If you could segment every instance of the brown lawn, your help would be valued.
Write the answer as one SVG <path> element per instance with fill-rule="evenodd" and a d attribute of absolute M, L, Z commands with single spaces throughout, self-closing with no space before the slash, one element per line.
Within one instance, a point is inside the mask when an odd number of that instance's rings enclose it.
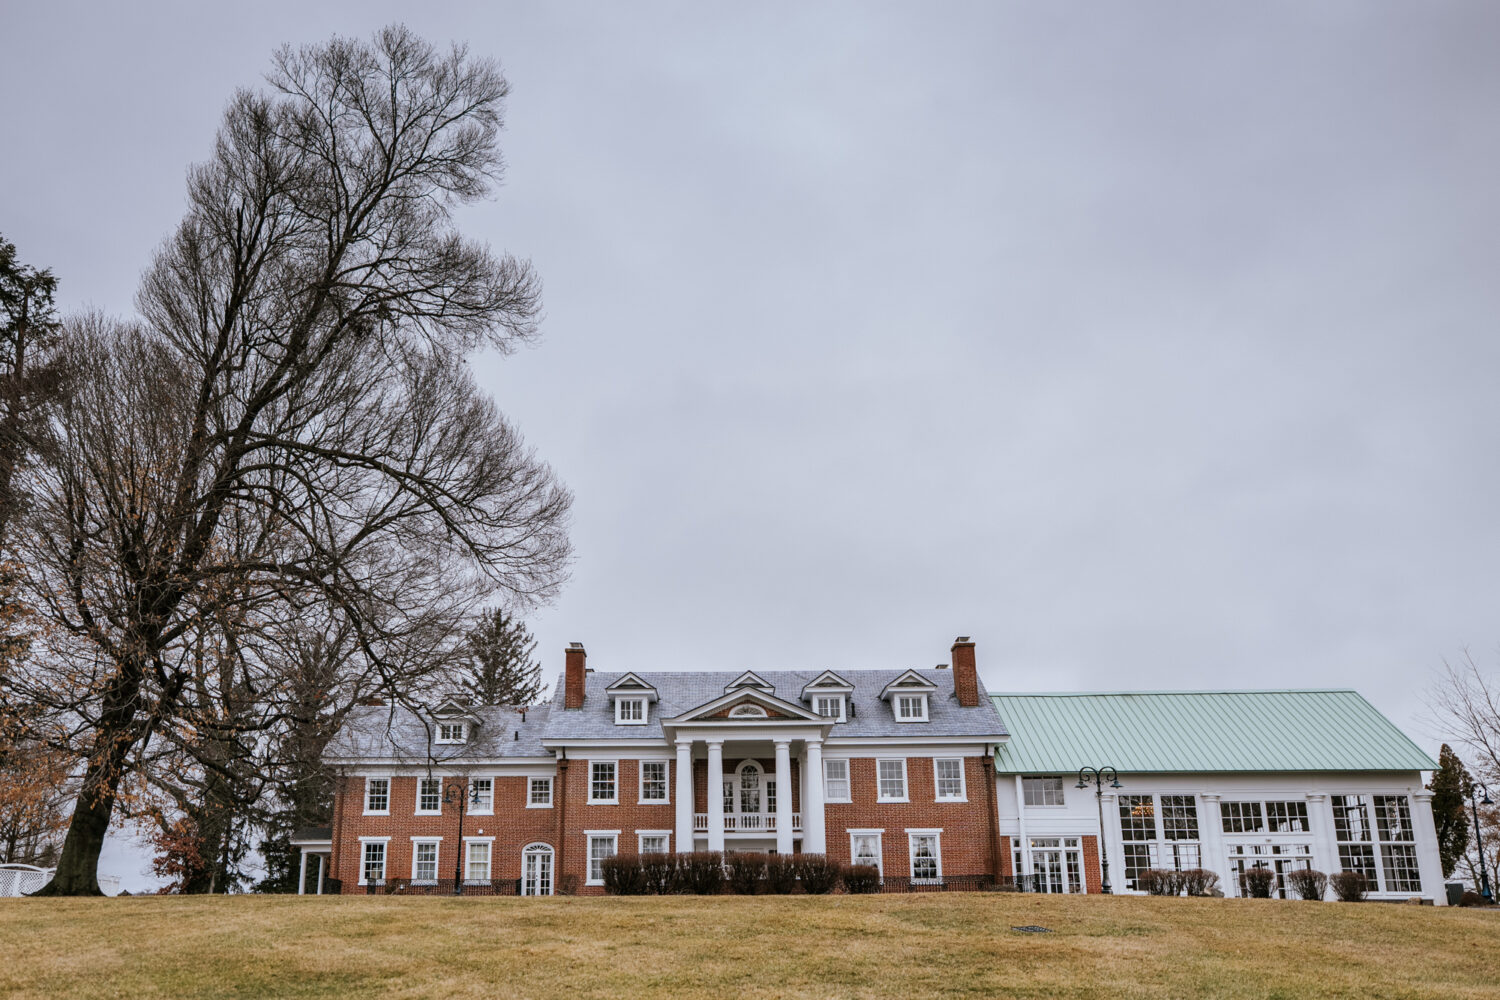
<path fill-rule="evenodd" d="M 1500 913 L 1416 906 L 1201 899 L 1081 898 L 978 893 L 850 897 L 446 898 L 278 897 L 0 900 L 0 995 L 7 997 L 233 997 L 634 998 L 807 997 L 1266 998 L 1321 997 L 1500 998 Z M 1013 925 L 1051 927 L 1050 934 L 1018 934 Z"/>

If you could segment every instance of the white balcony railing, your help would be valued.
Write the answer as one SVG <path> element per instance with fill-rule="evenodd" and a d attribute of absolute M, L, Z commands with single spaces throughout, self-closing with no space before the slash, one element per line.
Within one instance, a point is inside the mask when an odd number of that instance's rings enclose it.
<path fill-rule="evenodd" d="M 724 818 L 724 833 L 775 833 L 777 826 L 775 813 L 725 813 Z M 705 833 L 709 830 L 708 813 L 694 813 L 694 830 L 698 833 Z M 800 813 L 794 812 L 792 816 L 793 832 L 802 832 L 802 818 Z"/>

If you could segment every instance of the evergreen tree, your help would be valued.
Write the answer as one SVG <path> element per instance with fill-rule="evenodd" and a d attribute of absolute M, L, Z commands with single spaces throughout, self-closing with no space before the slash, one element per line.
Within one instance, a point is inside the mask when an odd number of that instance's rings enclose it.
<path fill-rule="evenodd" d="M 530 705 L 537 699 L 542 689 L 541 666 L 534 656 L 537 643 L 525 624 L 501 607 L 482 611 L 477 623 L 467 636 L 466 653 L 461 667 L 460 690 L 471 703 L 489 705 Z"/>
<path fill-rule="evenodd" d="M 1439 766 L 1427 788 L 1433 792 L 1432 806 L 1444 878 L 1450 877 L 1468 847 L 1470 822 L 1467 811 L 1467 797 L 1472 784 L 1472 779 L 1459 757 L 1447 744 L 1442 744 L 1439 757 Z"/>

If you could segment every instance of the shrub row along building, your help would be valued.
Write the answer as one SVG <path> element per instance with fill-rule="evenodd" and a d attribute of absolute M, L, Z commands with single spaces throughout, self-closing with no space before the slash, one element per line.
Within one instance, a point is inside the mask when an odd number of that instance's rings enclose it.
<path fill-rule="evenodd" d="M 1101 846 L 1114 892 L 1136 892 L 1143 871 L 1208 868 L 1228 895 L 1239 894 L 1238 872 L 1260 865 L 1278 873 L 1276 893 L 1285 895 L 1284 873 L 1296 868 L 1363 872 L 1374 898 L 1444 900 L 1435 830 L 1422 772 L 1437 765 L 1354 691 L 987 695 L 977 675 L 974 644 L 962 636 L 952 647 L 951 668 L 898 670 L 616 673 L 589 670 L 581 643 L 570 646 L 552 704 L 523 709 L 446 703 L 424 714 L 385 705 L 357 708 L 328 748 L 324 759 L 338 774 L 332 827 L 300 833 L 305 891 L 361 892 L 463 882 L 477 891 L 602 893 L 602 860 L 614 854 L 700 850 L 822 853 L 843 864 L 874 864 L 888 884 L 904 887 L 1010 884 L 1061 893 L 1102 892 Z M 1079 788 L 1080 767 L 1114 767 L 1119 781 Z"/>

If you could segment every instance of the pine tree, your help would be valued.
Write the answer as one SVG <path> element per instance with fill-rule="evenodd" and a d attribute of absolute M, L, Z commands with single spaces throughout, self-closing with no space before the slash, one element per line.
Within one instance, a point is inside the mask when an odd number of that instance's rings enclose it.
<path fill-rule="evenodd" d="M 1432 805 L 1443 873 L 1445 878 L 1449 877 L 1467 849 L 1470 823 L 1467 812 L 1467 796 L 1473 781 L 1459 757 L 1446 743 L 1440 748 L 1439 765 L 1428 788 L 1433 792 Z"/>
<path fill-rule="evenodd" d="M 484 610 L 467 638 L 467 653 L 461 668 L 460 689 L 471 703 L 489 705 L 529 705 L 536 701 L 542 689 L 541 666 L 534 656 L 537 643 L 525 624 L 502 608 Z"/>

